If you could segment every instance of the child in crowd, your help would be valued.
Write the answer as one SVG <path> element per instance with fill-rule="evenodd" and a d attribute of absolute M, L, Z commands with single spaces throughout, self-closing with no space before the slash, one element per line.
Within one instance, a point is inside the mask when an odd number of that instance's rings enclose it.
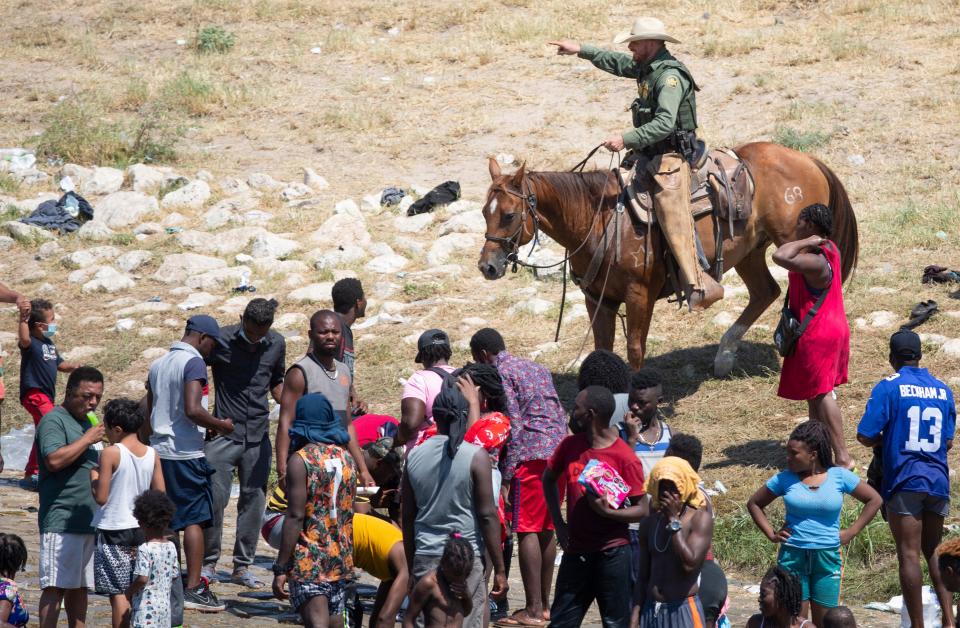
<path fill-rule="evenodd" d="M 767 571 L 760 583 L 760 590 L 758 599 L 760 612 L 749 618 L 746 628 L 805 628 L 811 625 L 809 620 L 801 617 L 802 597 L 802 589 L 800 581 L 794 573 L 780 566 L 776 565 Z"/>
<path fill-rule="evenodd" d="M 856 628 L 857 626 L 855 618 L 851 610 L 846 606 L 838 606 L 828 610 L 824 616 L 823 625 L 819 628 Z"/>
<path fill-rule="evenodd" d="M 145 541 L 138 549 L 133 574 L 134 578 L 125 594 L 132 600 L 131 626 L 135 628 L 148 627 L 166 627 L 171 625 L 171 614 L 170 601 L 172 582 L 180 576 L 176 547 L 167 538 L 175 510 L 174 504 L 164 492 L 156 490 L 148 490 L 135 499 L 134 514 L 142 529 Z"/>
<path fill-rule="evenodd" d="M 122 397 L 106 403 L 104 419 L 106 434 L 112 445 L 104 449 L 100 456 L 99 467 L 90 471 L 94 497 L 100 507 L 93 519 L 93 525 L 97 530 L 97 544 L 94 556 L 95 587 L 97 593 L 110 596 L 113 628 L 129 625 L 130 603 L 126 593 L 131 581 L 137 549 L 145 540 L 134 514 L 134 503 L 137 497 L 149 489 L 164 491 L 165 487 L 160 465 L 154 449 L 141 443 L 136 436 L 144 421 L 138 402 Z"/>
<path fill-rule="evenodd" d="M 21 356 L 20 377 L 20 402 L 33 419 L 35 425 L 39 424 L 41 418 L 54 407 L 57 372 L 71 372 L 78 366 L 64 362 L 52 340 L 57 332 L 56 317 L 52 303 L 43 299 L 35 299 L 21 306 L 18 339 Z M 25 469 L 21 487 L 33 491 L 37 490 L 39 469 L 37 459 L 37 447 L 34 443 Z"/>
<path fill-rule="evenodd" d="M 413 628 L 418 615 L 424 614 L 426 628 L 460 628 L 463 624 L 464 619 L 472 610 L 471 596 L 466 592 L 467 580 L 473 565 L 474 553 L 470 544 L 457 533 L 451 533 L 436 571 L 429 572 L 418 581 L 413 589 L 408 607 L 404 615 L 403 628 Z"/>
<path fill-rule="evenodd" d="M 27 551 L 23 541 L 18 535 L 0 533 L 0 626 L 13 626 L 17 628 L 25 627 L 29 620 L 29 615 L 15 580 L 15 575 L 26 567 Z"/>

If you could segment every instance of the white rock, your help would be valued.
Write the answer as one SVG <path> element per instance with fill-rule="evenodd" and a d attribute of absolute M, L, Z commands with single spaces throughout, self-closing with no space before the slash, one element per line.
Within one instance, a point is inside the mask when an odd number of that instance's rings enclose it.
<path fill-rule="evenodd" d="M 549 342 L 538 345 L 530 354 L 530 358 L 535 360 L 545 354 L 558 350 L 560 347 L 560 342 Z"/>
<path fill-rule="evenodd" d="M 327 250 L 328 249 L 316 250 L 311 253 L 308 258 L 317 270 L 330 269 L 334 269 L 343 265 L 363 260 L 367 257 L 365 250 L 358 246 L 347 244 Z"/>
<path fill-rule="evenodd" d="M 919 335 L 920 339 L 923 343 L 930 344 L 940 347 L 948 342 L 950 338 L 939 334 L 921 333 Z"/>
<path fill-rule="evenodd" d="M 165 195 L 161 201 L 161 205 L 165 210 L 184 209 L 191 209 L 195 210 L 200 209 L 209 198 L 211 194 L 210 188 L 206 181 L 199 180 L 194 180 L 184 186 Z"/>
<path fill-rule="evenodd" d="M 107 225 L 99 220 L 92 220 L 83 224 L 77 232 L 79 238 L 92 241 L 106 241 L 111 239 L 116 233 Z"/>
<path fill-rule="evenodd" d="M 334 246 L 345 245 L 353 245 L 363 247 L 368 246 L 371 242 L 371 237 L 367 230 L 365 219 L 348 214 L 338 213 L 328 218 L 310 237 L 310 241 Z"/>
<path fill-rule="evenodd" d="M 206 170 L 202 169 L 197 171 L 195 178 L 204 181 L 211 184 L 214 180 L 213 174 Z"/>
<path fill-rule="evenodd" d="M 313 189 L 318 191 L 328 189 L 329 185 L 328 181 L 323 177 L 317 174 L 313 169 L 306 167 L 303 168 L 304 174 L 304 178 L 303 183 Z"/>
<path fill-rule="evenodd" d="M 223 260 L 218 258 L 191 253 L 179 253 L 165 256 L 160 267 L 153 276 L 154 280 L 170 284 L 176 283 L 183 284 L 188 277 L 216 269 L 225 268 L 228 264 Z"/>
<path fill-rule="evenodd" d="M 237 296 L 226 300 L 216 309 L 220 312 L 234 316 L 240 316 L 251 299 L 247 296 Z"/>
<path fill-rule="evenodd" d="M 361 209 L 367 212 L 379 212 L 381 208 L 380 200 L 381 196 L 380 194 L 370 194 L 364 196 L 361 201 Z"/>
<path fill-rule="evenodd" d="M 166 312 L 171 310 L 173 306 L 169 303 L 152 301 L 145 301 L 121 309 L 114 312 L 115 316 L 120 317 L 128 317 L 137 314 L 156 314 Z"/>
<path fill-rule="evenodd" d="M 486 232 L 486 221 L 482 214 L 482 210 L 470 210 L 455 215 L 440 225 L 439 232 L 440 237 L 451 233 L 472 233 L 481 234 Z"/>
<path fill-rule="evenodd" d="M 309 320 L 306 314 L 298 312 L 290 312 L 278 316 L 274 321 L 273 328 L 278 330 L 301 329 L 307 329 L 309 325 Z"/>
<path fill-rule="evenodd" d="M 247 264 L 253 262 L 254 256 L 243 253 L 239 253 L 234 258 L 235 262 L 239 264 Z"/>
<path fill-rule="evenodd" d="M 562 321 L 565 323 L 582 318 L 587 318 L 588 312 L 584 303 L 573 303 L 567 310 Z"/>
<path fill-rule="evenodd" d="M 368 252 L 373 256 L 378 256 L 392 254 L 395 252 L 387 243 L 383 242 L 375 242 L 368 248 Z"/>
<path fill-rule="evenodd" d="M 63 165 L 59 173 L 62 179 L 69 177 L 73 181 L 75 185 L 80 185 L 86 180 L 92 177 L 93 173 L 93 169 L 70 163 L 68 163 Z"/>
<path fill-rule="evenodd" d="M 454 253 L 475 249 L 478 253 L 480 248 L 474 235 L 461 233 L 451 233 L 437 239 L 431 246 L 427 256 L 427 263 L 431 266 L 438 266 L 447 263 Z"/>
<path fill-rule="evenodd" d="M 288 299 L 301 303 L 308 302 L 325 302 L 330 300 L 331 296 L 332 282 L 324 282 L 307 285 L 297 289 L 288 294 Z"/>
<path fill-rule="evenodd" d="M 204 220 L 208 228 L 216 228 L 224 225 L 230 222 L 244 222 L 243 213 L 256 208 L 259 203 L 259 199 L 255 196 L 248 194 L 244 194 L 224 199 L 218 202 L 209 210 L 204 215 Z"/>
<path fill-rule="evenodd" d="M 36 253 L 36 259 L 47 259 L 56 255 L 62 251 L 62 248 L 57 241 L 54 240 L 43 243 L 38 249 Z M 7 238 L 11 243 L 15 242 L 11 238 Z"/>
<path fill-rule="evenodd" d="M 234 267 L 213 269 L 199 274 L 189 276 L 185 282 L 188 287 L 199 290 L 205 290 L 214 291 L 232 288 L 241 285 L 244 279 L 249 277 L 250 269 L 245 266 L 236 266 Z"/>
<path fill-rule="evenodd" d="M 243 222 L 248 225 L 255 226 L 259 226 L 266 225 L 269 221 L 273 219 L 273 214 L 257 210 L 243 212 Z"/>
<path fill-rule="evenodd" d="M 352 199 L 348 198 L 337 202 L 334 207 L 334 212 L 337 214 L 344 214 L 359 217 L 363 217 L 356 202 Z"/>
<path fill-rule="evenodd" d="M 486 319 L 478 317 L 465 317 L 461 322 L 461 326 L 469 328 L 480 328 L 488 326 L 488 322 Z"/>
<path fill-rule="evenodd" d="M 81 362 L 103 351 L 103 347 L 99 346 L 93 346 L 83 345 L 75 347 L 63 354 L 64 359 L 74 362 Z"/>
<path fill-rule="evenodd" d="M 868 293 L 874 294 L 885 295 L 894 294 L 898 292 L 897 290 L 892 288 L 879 286 L 875 286 L 868 289 Z"/>
<path fill-rule="evenodd" d="M 536 315 L 540 315 L 544 314 L 554 307 L 554 302 L 543 299 L 534 297 L 517 303 L 512 306 L 508 309 L 508 314 L 527 313 Z"/>
<path fill-rule="evenodd" d="M 283 187 L 285 185 L 267 174 L 258 172 L 250 174 L 247 179 L 247 184 L 253 189 L 264 192 L 269 192 L 277 190 Z"/>
<path fill-rule="evenodd" d="M 111 228 L 123 228 L 140 222 L 144 217 L 154 214 L 160 209 L 156 198 L 136 191 L 120 191 L 108 195 L 97 204 L 95 212 L 96 220 L 101 221 Z"/>
<path fill-rule="evenodd" d="M 135 284 L 134 280 L 128 275 L 121 273 L 109 266 L 104 266 L 94 275 L 93 279 L 85 283 L 82 288 L 83 292 L 87 293 L 104 292 L 111 293 L 132 288 Z"/>
<path fill-rule="evenodd" d="M 724 328 L 728 328 L 735 322 L 736 318 L 733 314 L 725 311 L 721 311 L 714 316 L 711 320 L 711 324 Z"/>
<path fill-rule="evenodd" d="M 153 255 L 150 251 L 142 250 L 132 250 L 121 255 L 115 260 L 114 265 L 123 272 L 131 272 L 137 269 L 151 260 Z"/>
<path fill-rule="evenodd" d="M 382 273 L 394 273 L 400 271 L 409 263 L 408 259 L 400 255 L 393 253 L 386 254 L 377 256 L 365 264 L 365 269 L 371 272 Z"/>
<path fill-rule="evenodd" d="M 298 260 L 278 260 L 270 258 L 259 258 L 255 259 L 251 258 L 250 262 L 259 273 L 268 275 L 301 274 L 306 274 L 310 272 L 310 267 L 305 263 Z M 239 260 L 236 260 L 240 263 L 247 263 Z"/>
<path fill-rule="evenodd" d="M 478 202 L 461 199 L 451 203 L 446 206 L 446 213 L 452 215 L 472 211 L 482 210 L 482 204 Z"/>
<path fill-rule="evenodd" d="M 939 352 L 952 358 L 960 358 L 960 338 L 954 338 L 944 343 L 940 348 Z"/>
<path fill-rule="evenodd" d="M 200 308 L 217 302 L 220 298 L 205 292 L 196 292 L 189 295 L 189 297 L 182 302 L 178 304 L 177 308 L 183 311 L 187 311 Z"/>
<path fill-rule="evenodd" d="M 131 318 L 123 318 L 116 321 L 114 328 L 117 331 L 128 331 L 133 329 L 136 324 L 136 320 Z"/>
<path fill-rule="evenodd" d="M 266 258 L 283 259 L 287 257 L 292 253 L 300 248 L 300 244 L 296 241 L 285 238 L 279 236 L 268 232 L 264 232 L 257 235 L 253 240 L 251 251 L 252 258 Z"/>
<path fill-rule="evenodd" d="M 166 179 L 165 173 L 158 169 L 144 164 L 133 164 L 126 169 L 126 176 L 129 180 L 134 191 L 144 193 L 153 193 L 162 186 Z"/>
<path fill-rule="evenodd" d="M 16 241 L 11 237 L 4 235 L 0 237 L 0 251 L 4 251 L 9 249 L 15 245 Z M 37 259 L 44 259 L 49 256 L 45 257 L 41 251 L 44 245 L 41 245 L 40 249 L 38 249 L 37 255 Z M 45 244 L 57 244 L 54 242 L 49 242 Z"/>
<path fill-rule="evenodd" d="M 463 271 L 463 267 L 457 264 L 443 264 L 438 266 L 433 266 L 420 271 L 409 272 L 405 275 L 405 279 L 411 280 L 418 279 L 447 279 L 459 276 Z"/>
<path fill-rule="evenodd" d="M 412 216 L 400 216 L 395 218 L 393 222 L 394 230 L 398 232 L 407 233 L 420 233 L 434 222 L 434 213 L 423 213 Z"/>
<path fill-rule="evenodd" d="M 99 246 L 88 249 L 78 250 L 62 258 L 69 263 L 80 267 L 84 267 L 99 262 L 111 260 L 120 255 L 120 250 L 112 246 Z"/>
<path fill-rule="evenodd" d="M 176 237 L 180 244 L 186 248 L 223 255 L 233 255 L 245 249 L 253 239 L 259 235 L 267 233 L 262 227 L 239 227 L 215 234 L 211 234 L 203 231 L 187 230 L 178 233 Z"/>
<path fill-rule="evenodd" d="M 89 177 L 82 181 L 80 188 L 82 196 L 94 196 L 107 195 L 118 191 L 122 188 L 124 180 L 124 172 L 115 168 L 103 167 L 95 167 Z"/>
<path fill-rule="evenodd" d="M 312 194 L 313 190 L 305 184 L 299 183 L 291 183 L 281 191 L 281 197 L 285 200 L 291 200 L 304 197 Z"/>
<path fill-rule="evenodd" d="M 168 351 L 168 348 L 158 347 L 152 347 L 144 350 L 141 354 L 143 358 L 151 361 L 151 362 L 157 359 L 166 355 Z"/>
<path fill-rule="evenodd" d="M 221 179 L 218 185 L 225 194 L 239 194 L 247 192 L 251 189 L 247 184 L 247 183 L 240 179 L 232 177 Z"/>
<path fill-rule="evenodd" d="M 286 276 L 283 282 L 283 286 L 290 288 L 296 288 L 304 285 L 310 282 L 308 279 L 302 275 L 298 273 L 293 273 Z"/>
<path fill-rule="evenodd" d="M 25 243 L 39 243 L 54 240 L 55 236 L 50 232 L 42 228 L 17 221 L 8 221 L 2 225 L 7 232 L 14 240 Z"/>
<path fill-rule="evenodd" d="M 887 328 L 891 327 L 898 322 L 899 318 L 895 313 L 888 311 L 875 311 L 868 314 L 867 318 L 869 325 L 875 328 Z"/>
<path fill-rule="evenodd" d="M 97 265 L 90 265 L 70 272 L 67 276 L 67 281 L 71 283 L 83 283 L 89 280 L 95 273 L 99 271 L 101 267 Z"/>
<path fill-rule="evenodd" d="M 164 231 L 163 226 L 158 223 L 152 222 L 148 222 L 137 226 L 134 230 L 134 233 L 138 235 L 152 235 L 160 233 Z"/>
<path fill-rule="evenodd" d="M 401 200 L 398 206 L 398 210 L 406 215 L 407 210 L 415 203 L 414 199 L 410 196 L 406 194 Z"/>

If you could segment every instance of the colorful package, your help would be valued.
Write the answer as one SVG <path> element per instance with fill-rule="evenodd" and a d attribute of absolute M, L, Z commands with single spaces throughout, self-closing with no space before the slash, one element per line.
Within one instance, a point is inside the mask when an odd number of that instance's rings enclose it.
<path fill-rule="evenodd" d="M 578 479 L 579 484 L 584 486 L 597 496 L 604 498 L 612 508 L 617 509 L 623 504 L 629 494 L 630 488 L 615 469 L 606 463 L 592 458 L 584 468 Z"/>

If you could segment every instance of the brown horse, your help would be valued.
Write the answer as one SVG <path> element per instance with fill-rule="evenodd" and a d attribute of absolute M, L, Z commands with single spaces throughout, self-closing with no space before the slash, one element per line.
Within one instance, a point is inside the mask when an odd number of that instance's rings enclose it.
<path fill-rule="evenodd" d="M 749 304 L 722 337 L 713 367 L 717 376 L 727 376 L 734 365 L 739 341 L 754 322 L 778 297 L 781 290 L 766 266 L 765 251 L 772 244 L 778 246 L 793 239 L 798 214 L 803 207 L 817 202 L 827 205 L 833 212 L 834 236 L 842 258 L 842 276 L 845 281 L 856 264 L 859 248 L 856 218 L 843 185 L 829 168 L 811 156 L 773 143 L 759 142 L 740 146 L 735 152 L 747 163 L 755 181 L 752 216 L 730 233 L 727 223 L 721 224 L 723 255 L 726 267 L 733 266 L 749 290 Z M 511 176 L 502 174 L 498 163 L 491 158 L 489 168 L 492 181 L 483 210 L 487 234 L 477 267 L 488 280 L 498 279 L 539 227 L 568 251 L 573 276 L 583 278 L 603 237 L 612 238 L 611 217 L 616 210 L 619 188 L 614 171 L 572 172 L 525 172 L 524 166 Z M 673 292 L 668 288 L 663 240 L 654 226 L 649 234 L 634 229 L 624 215 L 619 231 L 620 254 L 617 262 L 614 247 L 609 245 L 591 284 L 581 287 L 593 325 L 595 348 L 613 349 L 616 313 L 623 302 L 626 306 L 628 360 L 634 369 L 643 365 L 648 331 L 655 302 Z M 708 261 L 716 257 L 715 222 L 708 213 L 695 222 Z"/>

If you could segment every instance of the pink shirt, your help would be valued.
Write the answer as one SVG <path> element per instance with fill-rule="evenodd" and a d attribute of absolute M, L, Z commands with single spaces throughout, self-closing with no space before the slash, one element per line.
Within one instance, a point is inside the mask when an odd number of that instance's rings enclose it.
<path fill-rule="evenodd" d="M 418 431 L 422 431 L 433 424 L 432 406 L 435 398 L 440 392 L 443 381 L 441 376 L 429 370 L 420 370 L 411 375 L 404 387 L 402 395 L 402 399 L 414 398 L 423 401 L 425 406 L 425 420 Z M 456 368 L 448 365 L 438 365 L 440 369 L 451 374 Z M 411 443 L 417 440 L 412 439 Z"/>

